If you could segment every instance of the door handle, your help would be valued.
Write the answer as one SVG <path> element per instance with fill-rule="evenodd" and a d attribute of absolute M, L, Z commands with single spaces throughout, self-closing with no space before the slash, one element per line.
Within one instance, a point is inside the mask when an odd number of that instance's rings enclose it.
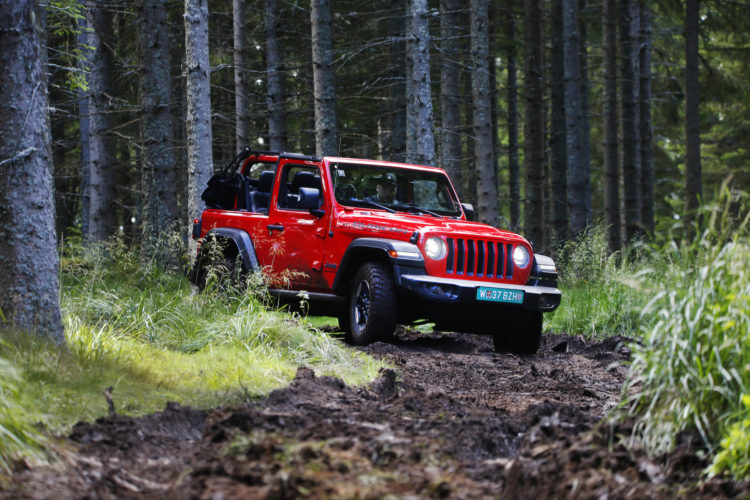
<path fill-rule="evenodd" d="M 270 233 L 272 233 L 276 230 L 280 232 L 282 232 L 284 230 L 284 226 L 279 224 L 270 224 L 266 226 Z"/>

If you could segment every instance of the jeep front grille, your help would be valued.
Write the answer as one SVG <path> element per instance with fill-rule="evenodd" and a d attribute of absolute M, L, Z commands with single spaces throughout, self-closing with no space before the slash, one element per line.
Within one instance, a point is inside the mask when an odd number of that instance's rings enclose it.
<path fill-rule="evenodd" d="M 446 238 L 448 250 L 446 264 L 446 270 L 447 274 L 503 279 L 512 279 L 513 273 L 513 264 L 512 259 L 507 257 L 512 255 L 513 245 L 509 243 L 458 238 Z"/>

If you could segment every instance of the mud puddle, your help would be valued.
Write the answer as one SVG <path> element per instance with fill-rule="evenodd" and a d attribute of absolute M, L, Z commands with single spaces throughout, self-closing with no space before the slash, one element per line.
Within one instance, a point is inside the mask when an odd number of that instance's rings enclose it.
<path fill-rule="evenodd" d="M 697 482 L 705 463 L 696 456 L 700 444 L 687 435 L 673 456 L 653 461 L 618 444 L 617 437 L 630 431 L 601 424 L 601 418 L 618 403 L 629 356 L 627 339 L 616 337 L 598 343 L 561 335 L 545 336 L 539 354 L 525 357 L 493 353 L 490 338 L 470 335 L 426 335 L 403 330 L 396 344 L 376 343 L 363 350 L 388 360 L 396 370 L 385 370 L 369 388 L 350 388 L 336 378 L 318 377 L 309 369 L 300 369 L 292 384 L 246 406 L 199 412 L 172 403 L 162 412 L 140 418 L 116 416 L 76 425 L 64 448 L 61 466 L 22 471 L 0 498 L 185 498 L 208 499 L 237 498 L 613 498 L 736 497 L 750 494 L 749 486 L 726 481 Z"/>

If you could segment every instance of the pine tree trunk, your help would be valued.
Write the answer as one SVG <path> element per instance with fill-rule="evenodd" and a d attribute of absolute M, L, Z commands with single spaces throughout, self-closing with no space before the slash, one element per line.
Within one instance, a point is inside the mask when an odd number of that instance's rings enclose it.
<path fill-rule="evenodd" d="M 414 162 L 420 164 L 432 166 L 435 162 L 435 150 L 433 112 L 431 92 L 429 14 L 426 0 L 410 0 L 411 30 L 410 34 L 413 39 L 411 46 L 412 53 L 411 64 L 412 93 L 411 98 L 411 112 L 414 120 L 415 142 Z"/>
<path fill-rule="evenodd" d="M 285 100 L 285 86 L 283 70 L 283 56 L 281 48 L 279 29 L 280 17 L 280 0 L 266 0 L 265 7 L 266 61 L 268 84 L 268 106 L 269 146 L 272 151 L 285 151 L 287 138 Z"/>
<path fill-rule="evenodd" d="M 545 219 L 545 168 L 544 153 L 545 149 L 544 138 L 544 94 L 542 56 L 542 16 L 540 0 L 524 0 L 524 96 L 525 100 L 524 133 L 524 169 L 526 173 L 525 220 L 525 235 L 537 251 L 545 249 L 544 227 Z"/>
<path fill-rule="evenodd" d="M 618 117 L 617 78 L 616 19 L 616 0 L 603 0 L 602 25 L 604 53 L 603 114 L 603 126 L 605 186 L 604 198 L 605 206 L 605 218 L 607 229 L 609 247 L 611 251 L 618 251 L 621 247 L 621 221 L 620 217 L 619 176 Z"/>
<path fill-rule="evenodd" d="M 489 65 L 489 33 L 488 28 L 489 16 L 487 0 L 471 0 L 471 23 L 472 88 L 473 114 L 474 156 L 477 173 L 477 213 L 479 222 L 497 226 L 498 211 L 497 207 L 498 197 L 496 181 L 494 154 L 493 128 L 491 108 L 491 99 Z"/>
<path fill-rule="evenodd" d="M 636 237 L 640 230 L 640 191 L 641 185 L 638 158 L 638 138 L 636 85 L 634 40 L 632 28 L 634 20 L 634 0 L 620 0 L 618 17 L 620 33 L 620 72 L 622 89 L 621 100 L 622 116 L 622 169 L 624 192 L 624 239 L 629 242 Z"/>
<path fill-rule="evenodd" d="M 79 114 L 82 120 L 81 133 L 82 163 L 82 235 L 85 242 L 94 242 L 102 240 L 116 233 L 114 171 L 114 143 L 108 134 L 111 126 L 107 106 L 108 96 L 112 96 L 111 83 L 112 64 L 111 49 L 111 18 L 106 9 L 97 3 L 81 2 L 85 7 L 79 36 L 81 52 L 84 59 L 82 63 L 88 70 L 86 77 L 88 88 L 79 101 Z"/>
<path fill-rule="evenodd" d="M 17 0 L 3 3 L 0 19 L 0 124 L 0 257 L 4 278 L 0 284 L 0 309 L 4 318 L 2 322 L 18 330 L 50 337 L 59 344 L 65 342 L 59 303 L 58 269 L 59 265 L 56 242 L 52 168 L 46 73 L 45 11 L 30 0 Z"/>
<path fill-rule="evenodd" d="M 392 81 L 389 92 L 389 97 L 391 113 L 389 140 L 387 159 L 401 162 L 406 161 L 406 69 L 404 64 L 406 55 L 405 26 L 406 13 L 403 0 L 392 0 L 391 5 L 392 14 L 390 24 L 390 34 L 394 41 L 391 45 L 390 54 L 390 73 Z"/>
<path fill-rule="evenodd" d="M 688 223 L 694 219 L 694 211 L 698 208 L 702 194 L 701 153 L 699 119 L 700 119 L 699 98 L 699 0 L 687 0 L 685 24 L 686 50 L 685 85 L 686 90 L 685 117 L 686 147 L 685 167 L 686 175 L 686 204 Z"/>
<path fill-rule="evenodd" d="M 551 79 L 550 86 L 550 156 L 551 184 L 551 217 L 556 239 L 555 244 L 560 244 L 568 239 L 568 171 L 566 137 L 566 96 L 565 63 L 563 13 L 563 0 L 553 0 L 552 29 Z"/>
<path fill-rule="evenodd" d="M 590 129 L 589 80 L 588 73 L 587 32 L 587 22 L 584 13 L 586 10 L 586 0 L 579 0 L 580 60 L 580 70 L 581 120 L 581 155 L 582 167 L 585 179 L 585 220 L 587 225 L 591 223 L 593 215 L 592 200 L 591 167 Z"/>
<path fill-rule="evenodd" d="M 185 0 L 185 57 L 187 112 L 186 122 L 187 126 L 188 186 L 187 213 L 189 220 L 199 216 L 205 207 L 201 194 L 213 173 L 210 86 L 209 42 L 208 31 L 208 0 Z"/>
<path fill-rule="evenodd" d="M 580 80 L 580 40 L 578 22 L 578 0 L 563 0 L 563 16 L 565 76 L 566 144 L 568 184 L 568 203 L 570 211 L 570 234 L 575 237 L 585 229 L 587 223 L 586 214 L 587 179 L 584 167 L 582 153 L 583 134 L 581 121 Z"/>
<path fill-rule="evenodd" d="M 174 156 L 174 127 L 171 111 L 171 81 L 167 23 L 165 5 L 165 0 L 141 0 L 138 7 L 141 55 L 140 99 L 141 107 L 142 177 L 143 191 L 142 214 L 142 250 L 145 258 L 155 258 L 163 264 L 173 263 L 174 259 L 165 246 L 163 234 L 174 229 L 178 219 L 176 189 L 176 166 Z"/>
<path fill-rule="evenodd" d="M 507 37 L 508 41 L 507 58 L 507 76 L 508 152 L 509 187 L 511 223 L 511 229 L 515 231 L 520 230 L 521 217 L 520 212 L 520 181 L 518 133 L 518 101 L 517 97 L 518 89 L 517 81 L 516 26 L 514 14 L 511 10 L 507 20 Z"/>
<path fill-rule="evenodd" d="M 640 104 L 641 177 L 642 187 L 641 191 L 642 215 L 644 229 L 650 234 L 654 233 L 655 228 L 654 213 L 654 187 L 653 144 L 653 128 L 651 116 L 651 102 L 652 98 L 651 85 L 651 15 L 649 6 L 645 3 L 640 3 L 640 90 L 639 94 Z"/>
<path fill-rule="evenodd" d="M 333 41 L 331 21 L 331 0 L 312 0 L 311 18 L 312 30 L 312 52 L 314 83 L 316 146 L 317 155 L 338 155 L 338 141 L 335 94 L 335 77 L 333 65 Z"/>
<path fill-rule="evenodd" d="M 461 197 L 463 191 L 462 187 L 461 136 L 460 85 L 460 51 L 458 41 L 461 32 L 459 14 L 463 2 L 456 0 L 440 0 L 441 53 L 441 87 L 440 92 L 441 120 L 441 167 L 447 171 Z"/>
<path fill-rule="evenodd" d="M 233 0 L 233 46 L 234 68 L 235 106 L 235 149 L 238 153 L 251 144 L 250 133 L 250 108 L 247 70 L 245 58 L 247 34 L 247 30 L 245 26 L 245 13 L 247 0 Z"/>

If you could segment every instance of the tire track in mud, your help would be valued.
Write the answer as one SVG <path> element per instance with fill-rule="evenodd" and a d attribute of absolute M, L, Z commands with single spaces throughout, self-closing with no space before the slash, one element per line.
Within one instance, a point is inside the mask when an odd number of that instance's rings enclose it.
<path fill-rule="evenodd" d="M 0 498 L 302 498 L 378 498 L 386 496 L 428 498 L 528 498 L 673 497 L 678 494 L 700 497 L 729 497 L 750 492 L 746 485 L 716 480 L 700 485 L 695 482 L 705 463 L 694 456 L 699 443 L 686 437 L 670 460 L 652 461 L 610 440 L 613 432 L 627 435 L 629 429 L 596 424 L 618 403 L 629 357 L 628 340 L 617 336 L 597 343 L 563 335 L 545 335 L 539 354 L 526 356 L 493 353 L 491 338 L 455 334 L 425 334 L 402 330 L 395 344 L 376 343 L 362 350 L 388 360 L 395 370 L 385 370 L 369 388 L 350 388 L 334 377 L 318 377 L 310 369 L 300 369 L 291 384 L 245 406 L 198 412 L 172 403 L 162 412 L 140 418 L 117 416 L 77 425 L 60 452 L 63 466 L 22 470 Z"/>

